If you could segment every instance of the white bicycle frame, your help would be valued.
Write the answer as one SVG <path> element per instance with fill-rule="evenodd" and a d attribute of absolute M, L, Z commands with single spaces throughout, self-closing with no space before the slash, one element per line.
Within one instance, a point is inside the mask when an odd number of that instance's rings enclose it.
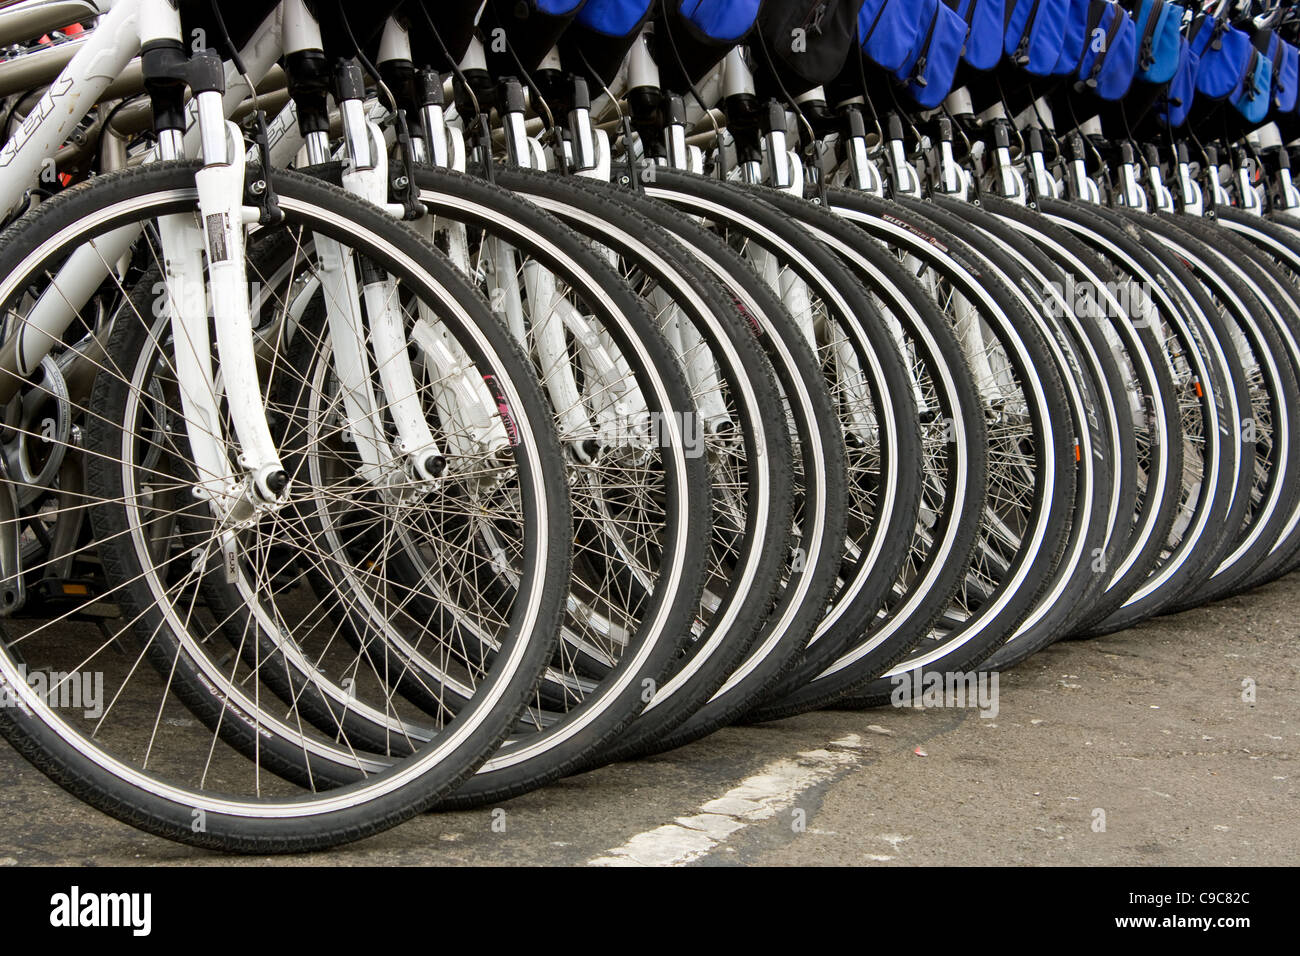
<path fill-rule="evenodd" d="M 222 94 L 201 93 L 191 113 L 198 118 L 190 144 L 200 140 L 205 164 L 196 174 L 201 230 L 192 216 L 165 216 L 159 221 L 167 294 L 167 313 L 172 331 L 186 430 L 199 472 L 193 493 L 206 500 L 224 528 L 221 545 L 227 577 L 236 570 L 233 527 L 260 509 L 277 506 L 289 484 L 271 435 L 258 381 L 245 270 L 244 230 L 261 212 L 243 207 L 244 159 L 239 129 L 225 121 Z M 166 0 L 105 0 L 103 17 L 0 152 L 0 208 L 14 210 L 58 149 L 141 48 L 153 41 L 183 42 L 179 12 Z M 103 280 L 113 273 L 138 235 L 138 229 L 117 229 L 77 250 L 24 320 L 0 349 L 7 401 L 41 365 Z M 18 513 L 12 485 L 0 499 L 0 569 L 5 578 L 0 611 L 9 612 L 22 604 L 22 580 L 16 542 Z M 203 286 L 203 251 L 208 251 L 208 285 L 222 371 L 220 392 L 213 368 L 205 297 L 191 294 Z M 164 160 L 184 157 L 186 142 L 178 133 L 160 138 L 158 153 Z M 224 391 L 236 441 L 223 439 L 218 394 Z M 238 472 L 230 459 L 230 444 L 237 444 Z M 228 95 L 238 103 L 245 92 L 237 87 Z"/>
<path fill-rule="evenodd" d="M 368 470 L 391 468 L 379 412 L 388 410 L 398 431 L 398 452 L 409 460 L 409 476 L 419 482 L 435 479 L 441 472 L 444 451 L 454 457 L 468 457 L 505 448 L 510 440 L 492 395 L 481 380 L 472 374 L 471 364 L 425 301 L 418 304 L 419 315 L 408 336 L 430 369 L 432 401 L 447 429 L 447 449 L 438 448 L 421 407 L 395 284 L 385 276 L 357 287 L 352 251 L 333 240 L 314 235 L 337 372 L 349 431 Z M 366 114 L 360 99 L 339 104 L 344 126 L 344 189 L 399 215 L 387 204 L 388 154 L 380 128 Z M 273 165 L 287 164 L 305 148 L 309 164 L 329 162 L 328 138 L 322 134 L 305 139 L 299 131 L 296 106 L 291 102 L 268 125 L 268 144 Z M 285 0 L 282 49 L 286 52 L 321 48 L 320 29 L 301 0 Z M 364 300 L 370 319 L 369 333 L 386 403 L 381 405 L 371 383 L 364 322 L 353 304 Z M 427 235 L 429 216 L 412 224 L 416 231 Z"/>
<path fill-rule="evenodd" d="M 377 269 L 363 270 L 364 283 L 358 288 L 353 253 L 337 241 L 316 234 L 315 241 L 336 365 L 349 431 L 372 479 L 389 471 L 393 457 L 387 451 L 365 348 L 367 331 L 358 304 L 364 302 L 369 319 L 369 335 L 387 409 L 398 431 L 397 452 L 408 461 L 410 479 L 429 482 L 439 477 L 446 462 L 431 431 L 421 405 L 395 282 Z M 347 160 L 342 178 L 344 189 L 384 209 L 388 199 L 388 155 L 379 128 L 366 119 L 359 99 L 338 104 L 343 116 Z M 324 49 L 319 27 L 301 0 L 284 0 L 283 52 Z M 314 161 L 324 161 L 327 143 L 319 136 L 307 145 Z M 463 363 L 457 371 L 465 375 Z"/>
<path fill-rule="evenodd" d="M 223 97 L 214 91 L 198 97 L 196 135 L 203 147 L 204 166 L 196 175 L 202 232 L 190 216 L 165 217 L 160 224 L 171 320 L 187 428 L 200 473 L 196 493 L 209 499 L 217 512 L 228 519 L 242 520 L 256 508 L 273 504 L 283 495 L 284 472 L 266 420 L 255 364 L 243 250 L 245 223 L 258 214 L 242 206 L 244 161 L 240 132 L 224 120 Z M 156 40 L 182 41 L 179 13 L 167 0 L 114 0 L 101 21 L 0 153 L 0 207 L 15 208 L 48 160 L 144 44 Z M 13 336 L 0 351 L 0 366 L 12 375 L 27 377 L 36 369 L 105 276 L 109 276 L 136 237 L 130 229 L 119 229 L 77 251 L 26 319 L 24 336 Z M 208 276 L 224 389 L 239 448 L 238 461 L 244 475 L 235 474 L 220 436 L 218 391 L 212 365 L 205 303 L 192 290 L 203 287 L 202 252 L 209 250 Z M 182 158 L 186 143 L 172 135 L 158 145 L 161 158 Z"/>
<path fill-rule="evenodd" d="M 393 282 L 385 277 L 358 287 L 350 249 L 316 236 L 339 377 L 349 420 L 347 431 L 354 439 L 371 478 L 383 478 L 394 458 L 383 437 L 380 410 L 389 410 L 398 429 L 398 452 L 410 462 L 410 477 L 418 481 L 437 478 L 443 459 L 420 407 Z M 28 353 L 18 357 L 30 363 L 55 340 L 140 235 L 137 228 L 123 228 L 76 252 L 56 278 L 50 294 L 35 308 L 33 326 L 43 334 L 24 337 Z M 482 383 L 446 382 L 446 376 L 465 378 L 466 362 L 435 344 L 446 337 L 424 334 L 413 337 L 435 359 L 445 421 L 457 421 L 480 439 L 454 451 L 464 453 L 508 445 L 508 437 L 496 416 L 495 403 Z M 50 101 L 62 90 L 78 91 L 80 110 L 88 110 L 102 90 L 102 75 L 111 74 L 134 55 L 137 44 L 124 39 L 134 4 L 118 2 L 86 41 L 47 95 Z M 243 409 L 231 407 L 243 453 L 240 460 L 258 476 L 257 489 L 267 498 L 265 477 L 279 471 L 267 430 L 255 427 L 263 416 L 255 380 L 242 373 L 243 361 L 231 362 L 218 334 L 218 352 L 222 357 L 222 382 L 231 396 L 244 395 Z M 250 80 L 255 82 L 269 71 L 282 52 L 320 45 L 319 29 L 300 0 L 288 0 L 268 18 L 241 54 Z M 348 191 L 384 206 L 386 201 L 387 159 L 378 130 L 367 123 L 370 143 L 349 128 L 350 166 L 343 176 Z M 187 330 L 183 380 L 201 384 L 185 390 L 186 415 L 210 430 L 217 420 L 215 401 L 202 401 L 203 382 L 216 381 L 203 366 L 211 345 L 196 313 L 183 322 Z M 357 302 L 364 301 L 370 317 L 370 334 L 386 402 L 382 406 L 370 382 L 363 324 Z M 67 123 L 43 131 L 37 147 L 19 143 L 29 167 L 46 161 L 36 156 L 62 141 Z M 228 65 L 223 111 L 231 113 L 250 93 L 247 82 Z M 194 445 L 203 471 L 216 477 L 215 485 L 230 484 L 214 469 L 224 454 L 217 448 Z M 175 257 L 178 281 L 201 284 L 201 260 L 184 255 Z M 183 216 L 163 225 L 165 241 L 194 244 L 199 237 L 187 230 Z M 214 310 L 229 311 L 232 297 L 213 287 Z M 235 301 L 235 329 L 251 332 L 251 323 Z M 227 170 L 242 176 L 243 157 L 231 157 Z M 188 146 L 201 136 L 193 123 L 185 139 Z M 242 186 L 242 180 L 227 174 L 227 186 Z M 52 111 L 38 105 L 34 115 L 47 116 Z M 352 118 L 349 108 L 357 104 L 343 104 L 345 116 Z"/>
<path fill-rule="evenodd" d="M 362 295 L 373 320 L 371 329 L 382 380 L 399 433 L 399 450 L 411 460 L 413 477 L 426 480 L 434 478 L 440 454 L 416 399 L 414 384 L 400 331 L 392 283 L 371 283 L 359 289 L 353 273 L 351 252 L 334 241 L 320 240 L 321 273 L 336 343 L 336 357 L 349 416 L 348 431 L 355 439 L 370 478 L 384 478 L 378 471 L 394 459 L 387 449 L 378 420 L 380 405 L 369 383 L 361 320 L 355 304 Z M 89 248 L 79 250 L 55 278 L 54 293 L 37 306 L 38 328 L 64 328 L 111 270 L 106 266 L 121 259 L 139 237 L 138 228 L 122 228 Z M 301 3 L 287 2 L 270 15 L 241 54 L 249 80 L 257 81 L 269 71 L 284 50 L 320 44 L 319 30 Z M 355 163 L 344 181 L 351 192 L 383 204 L 382 184 L 386 183 L 386 168 L 363 159 Z M 251 94 L 247 81 L 227 65 L 227 91 L 220 106 L 227 115 Z M 247 403 L 259 396 L 237 365 L 233 376 L 223 354 L 221 370 L 233 396 L 237 381 Z M 105 17 L 68 67 L 73 70 L 79 57 L 97 55 L 96 35 L 104 37 L 119 24 Z M 193 329 L 191 354 L 205 355 L 206 330 Z M 202 272 L 190 261 L 183 278 L 201 288 Z M 185 227 L 180 218 L 168 227 L 172 240 L 193 240 L 193 236 L 175 232 Z M 218 459 L 218 449 L 196 450 L 209 467 Z M 200 376 L 202 359 L 187 358 L 185 372 Z M 198 125 L 192 123 L 185 144 L 192 149 L 200 136 Z M 194 407 L 199 419 L 214 421 L 215 408 Z M 110 43 L 115 49 L 116 63 L 135 54 Z M 269 460 L 264 446 L 256 456 L 243 455 L 251 463 Z M 241 439 L 261 437 L 236 427 Z M 48 135 L 49 142 L 59 142 L 60 130 Z M 190 389 L 189 398 L 197 402 L 200 389 Z M 242 168 L 243 157 L 233 159 L 230 166 Z M 93 103 L 95 90 L 89 89 L 84 99 Z M 262 466 L 259 473 L 273 474 L 275 469 Z M 213 289 L 214 310 L 220 293 Z M 197 113 L 197 104 L 191 104 L 191 118 Z M 50 89 L 61 89 L 61 78 Z M 207 375 L 190 380 L 204 383 Z M 255 413 L 247 408 L 243 419 Z M 383 157 L 379 150 L 367 155 Z"/>
<path fill-rule="evenodd" d="M 819 340 L 827 345 L 834 362 L 848 419 L 846 428 L 857 438 L 867 442 L 879 427 L 872 412 L 867 378 L 853 344 L 836 323 L 827 323 L 814 307 L 813 298 L 807 282 L 791 270 L 780 270 L 778 257 L 751 242 L 745 255 L 768 286 L 779 296 L 814 353 L 819 349 Z M 766 182 L 770 187 L 803 197 L 805 173 L 800 156 L 789 148 L 784 131 L 774 131 L 765 141 L 765 164 L 749 164 L 739 170 L 745 181 L 755 184 Z M 711 111 L 731 95 L 754 94 L 754 78 L 739 47 L 732 49 L 715 71 L 719 79 L 702 83 L 703 108 Z M 638 43 L 628 61 L 628 86 L 659 86 L 659 74 L 653 60 L 643 54 Z M 670 155 L 675 154 L 685 170 L 695 164 L 691 153 L 680 148 L 670 148 Z M 684 132 L 671 128 L 668 134 L 670 147 L 685 142 Z M 902 352 L 901 326 L 894 335 Z M 919 382 L 913 382 L 913 392 L 920 394 Z"/>
<path fill-rule="evenodd" d="M 515 338 L 536 357 L 543 382 L 561 418 L 562 437 L 578 461 L 589 460 L 588 441 L 608 446 L 626 442 L 630 436 L 646 433 L 648 408 L 624 361 L 604 330 L 596 328 L 559 289 L 555 275 L 531 259 L 517 269 L 517 253 L 503 240 L 490 238 L 475 264 L 470 258 L 467 227 L 463 223 L 426 216 L 411 225 L 430 242 L 441 228 L 448 234 L 448 256 L 457 268 L 472 279 L 489 281 L 494 311 L 501 313 Z M 460 435 L 448 439 L 459 446 L 467 443 L 477 448 L 452 448 L 456 454 L 503 444 L 505 436 L 489 392 L 464 372 L 466 364 L 457 345 L 443 334 L 437 318 L 423 306 L 410 337 L 435 374 L 434 401 L 441 417 L 461 423 Z M 465 169 L 464 135 L 441 110 L 433 110 L 423 117 L 436 144 L 426 157 L 431 160 L 441 157 L 446 168 Z M 296 109 L 291 102 L 272 123 L 272 157 L 285 161 L 298 153 L 304 142 L 297 130 Z M 388 20 L 381 42 L 381 59 L 412 59 L 408 36 L 395 20 Z M 583 393 L 566 339 L 566 331 L 575 344 L 589 386 Z M 529 140 L 519 158 L 528 169 L 539 165 L 542 151 Z M 383 147 L 375 125 L 370 123 L 376 156 Z M 343 113 L 345 128 L 350 120 L 346 109 Z M 525 319 L 525 295 L 530 306 Z M 384 112 L 375 107 L 372 117 Z"/>

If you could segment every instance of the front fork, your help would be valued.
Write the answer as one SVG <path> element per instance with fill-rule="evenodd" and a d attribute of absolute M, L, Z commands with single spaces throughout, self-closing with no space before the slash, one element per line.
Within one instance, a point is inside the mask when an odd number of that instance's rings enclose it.
<path fill-rule="evenodd" d="M 223 522 L 239 521 L 281 500 L 289 483 L 272 440 L 256 372 L 244 256 L 244 163 L 239 130 L 225 121 L 222 100 L 225 76 L 219 56 L 201 53 L 188 63 L 181 49 L 175 11 L 156 5 L 146 52 L 146 83 L 155 99 L 155 115 L 167 118 L 159 124 L 159 158 L 177 160 L 185 157 L 183 91 L 188 79 L 198 95 L 199 130 L 204 148 L 204 167 L 195 175 L 200 199 L 199 217 L 178 215 L 159 218 L 168 318 L 172 330 L 183 411 L 197 470 L 194 494 L 207 500 Z M 53 280 L 51 289 L 34 304 L 26 322 L 34 334 L 11 337 L 0 357 L 0 366 L 33 371 L 77 315 L 78 304 L 88 302 L 115 270 L 141 232 L 135 225 L 109 232 L 75 250 Z M 13 613 L 23 602 L 16 536 L 17 503 L 10 494 L 0 504 L 0 615 Z M 222 369 L 220 386 L 213 372 L 203 262 L 204 250 L 208 253 L 214 324 Z M 225 394 L 239 447 L 238 462 L 244 474 L 236 476 L 222 432 L 218 395 Z M 227 527 L 222 543 L 228 576 L 236 569 L 233 534 Z"/>
<path fill-rule="evenodd" d="M 219 57 L 206 56 L 210 69 L 195 69 L 195 76 L 207 75 L 196 95 L 204 164 L 195 177 L 199 195 L 199 226 L 191 215 L 163 217 L 159 220 L 170 317 L 187 429 L 199 472 L 196 492 L 235 518 L 247 517 L 253 510 L 282 501 L 289 483 L 270 430 L 257 366 L 246 270 L 245 225 L 259 217 L 258 210 L 244 208 L 245 161 L 240 130 L 224 118 L 220 88 L 224 80 Z M 223 443 L 218 395 L 224 397 L 239 447 L 238 460 L 243 482 L 235 476 Z M 203 276 L 203 253 L 205 249 L 217 353 L 221 368 L 220 387 L 213 371 Z"/>
<path fill-rule="evenodd" d="M 358 291 L 366 312 L 373 358 L 388 413 L 397 432 L 397 453 L 405 459 L 410 478 L 415 481 L 434 481 L 443 475 L 447 463 L 427 421 L 408 348 L 405 318 L 396 283 L 378 264 L 318 235 L 315 242 L 331 247 L 331 254 L 321 260 L 322 269 L 355 282 L 353 269 L 359 265 L 360 283 Z M 388 156 L 380 129 L 366 118 L 363 107 L 364 85 L 358 66 L 352 61 L 341 68 L 339 96 L 347 154 L 342 180 L 345 190 L 385 209 L 388 205 Z M 356 310 L 356 298 L 326 302 L 340 370 L 351 368 L 358 373 L 366 367 L 363 328 Z M 375 432 L 371 440 L 378 444 L 380 427 L 373 417 L 368 424 L 359 418 L 352 427 Z"/>

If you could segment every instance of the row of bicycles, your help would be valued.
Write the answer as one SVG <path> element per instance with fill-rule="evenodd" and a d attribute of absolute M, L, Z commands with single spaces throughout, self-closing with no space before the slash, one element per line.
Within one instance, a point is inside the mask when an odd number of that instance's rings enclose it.
<path fill-rule="evenodd" d="M 78 798 L 145 831 L 201 847 L 267 854 L 327 847 L 371 835 L 427 810 L 488 806 L 577 772 L 683 745 L 728 724 L 888 703 L 900 686 L 1011 666 L 1060 638 L 1094 636 L 1261 585 L 1300 566 L 1300 314 L 1300 203 L 1287 142 L 1300 137 L 1300 11 L 1285 3 L 1082 0 L 282 0 L 24 0 L 0 5 L 1 205 L 0 263 L 0 729 L 17 752 Z"/>

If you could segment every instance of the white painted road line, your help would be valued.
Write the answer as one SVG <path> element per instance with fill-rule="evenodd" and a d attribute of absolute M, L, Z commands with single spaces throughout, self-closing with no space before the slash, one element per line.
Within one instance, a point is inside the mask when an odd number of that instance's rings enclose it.
<path fill-rule="evenodd" d="M 681 866 L 703 858 L 745 827 L 766 820 L 794 806 L 800 794 L 860 763 L 867 748 L 856 733 L 830 742 L 827 748 L 801 752 L 790 758 L 775 761 L 722 795 L 701 805 L 694 815 L 679 817 L 673 822 L 636 835 L 622 845 L 588 861 L 592 866 Z"/>

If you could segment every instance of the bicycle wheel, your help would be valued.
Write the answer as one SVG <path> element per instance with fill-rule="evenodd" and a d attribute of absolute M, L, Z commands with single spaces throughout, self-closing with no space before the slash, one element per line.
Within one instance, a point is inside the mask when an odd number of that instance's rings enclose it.
<path fill-rule="evenodd" d="M 989 661 L 990 668 L 1006 669 L 1057 639 L 1073 626 L 1076 615 L 1088 609 L 1105 582 L 1096 569 L 1114 564 L 1123 542 L 1118 532 L 1121 512 L 1133 508 L 1118 471 L 1131 466 L 1136 449 L 1131 425 L 1119 414 L 1117 401 L 1121 373 L 1097 326 L 1076 313 L 1077 304 L 1065 301 L 1066 279 L 1058 264 L 1021 235 L 978 206 L 942 197 L 922 208 L 910 203 L 910 207 L 934 216 L 937 223 L 973 248 L 984 235 L 999 240 L 980 253 L 987 261 L 990 272 L 1001 277 L 1007 288 L 1016 291 L 1026 313 L 1035 321 L 1055 363 L 1067 395 L 1075 450 L 1075 495 L 1066 547 L 1045 591 L 1033 611 Z"/>
<path fill-rule="evenodd" d="M 1179 399 L 1184 469 L 1176 491 L 1179 513 L 1152 569 L 1114 613 L 1084 632 L 1093 635 L 1123 629 L 1157 613 L 1205 570 L 1225 523 L 1232 524 L 1230 512 L 1239 478 L 1239 449 L 1236 440 L 1240 427 L 1235 408 L 1240 398 L 1237 385 L 1210 344 L 1207 313 L 1215 310 L 1203 291 L 1185 282 L 1183 266 L 1142 232 L 1138 223 L 1113 211 L 1082 204 L 1045 200 L 1039 206 L 1048 219 L 1066 228 L 1105 259 L 1123 282 L 1133 282 L 1145 300 L 1142 310 L 1157 335 Z"/>
<path fill-rule="evenodd" d="M 1003 221 L 1024 233 L 1067 271 L 1066 307 L 1077 307 L 1096 323 L 1119 367 L 1123 380 L 1119 393 L 1127 397 L 1129 408 L 1119 410 L 1131 423 L 1135 441 L 1135 458 L 1131 468 L 1122 467 L 1122 482 L 1133 484 L 1132 516 L 1122 552 L 1107 561 L 1104 554 L 1097 567 L 1104 580 L 1104 589 L 1092 598 L 1092 606 L 1078 614 L 1072 629 L 1077 633 L 1108 616 L 1124 602 L 1153 569 L 1173 525 L 1179 502 L 1168 486 L 1182 474 L 1183 452 L 1180 416 L 1172 379 L 1163 352 L 1147 317 L 1145 296 L 1131 280 L 1120 280 L 1107 264 L 1074 236 L 1039 213 L 1012 203 L 986 199 L 984 204 Z"/>
<path fill-rule="evenodd" d="M 672 343 L 673 361 L 685 374 L 700 417 L 695 432 L 700 441 L 696 465 L 707 467 L 711 490 L 700 489 L 692 504 L 714 510 L 712 540 L 693 530 L 696 542 L 708 544 L 708 563 L 683 579 L 695 586 L 696 601 L 680 608 L 689 616 L 679 625 L 673 657 L 653 673 L 641 673 L 625 687 L 628 700 L 620 723 L 579 750 L 570 746 L 558 770 L 569 773 L 598 761 L 609 748 L 620 745 L 658 689 L 671 683 L 688 663 L 704 677 L 744 651 L 765 621 L 784 567 L 792 512 L 789 440 L 772 369 L 730 301 L 705 275 L 692 274 L 681 253 L 668 250 L 666 237 L 652 235 L 610 194 L 593 201 L 595 186 L 516 170 L 495 170 L 495 185 L 515 192 L 514 204 L 545 208 L 569 225 L 559 227 L 586 256 L 609 262 L 604 271 L 651 315 L 655 331 L 662 328 Z M 552 717 L 530 735 L 516 735 L 448 804 L 469 807 L 518 792 L 506 782 L 551 740 L 569 740 L 577 714 L 567 722 Z M 490 227 L 476 195 L 488 187 L 463 188 L 462 177 L 420 173 L 421 198 L 441 218 L 470 224 L 475 235 L 510 235 L 519 227 L 495 221 Z M 577 210 L 600 209 L 594 226 L 583 223 Z"/>
<path fill-rule="evenodd" d="M 924 452 L 923 495 L 906 562 L 883 609 L 848 650 L 816 678 L 760 705 L 748 717 L 755 720 L 778 719 L 824 706 L 836 700 L 844 690 L 880 675 L 899 661 L 931 632 L 966 573 L 978 536 L 977 503 L 984 501 L 987 484 L 988 444 L 984 418 L 971 370 L 951 325 L 890 250 L 847 223 L 831 229 L 825 216 L 802 223 L 821 241 L 834 251 L 871 291 L 872 297 L 895 337 L 910 374 L 923 427 Z M 801 200 L 775 193 L 769 200 L 794 214 Z"/>
<path fill-rule="evenodd" d="M 697 641 L 675 673 L 656 689 L 642 715 L 599 757 L 602 762 L 644 753 L 708 702 L 746 656 L 758 655 L 778 666 L 797 655 L 818 623 L 839 569 L 840 553 L 831 544 L 843 538 L 846 502 L 844 445 L 827 440 L 838 426 L 829 392 L 807 342 L 779 300 L 728 245 L 667 205 L 601 184 L 552 176 L 511 172 L 505 181 L 624 258 L 646 270 L 648 250 L 641 248 L 648 223 L 665 232 L 660 238 L 676 250 L 672 261 L 700 288 L 721 282 L 736 317 L 755 336 L 774 368 L 781 391 L 781 415 L 792 443 L 795 489 L 792 513 L 794 536 L 782 555 L 782 587 L 750 646 L 728 649 Z M 793 562 L 791 548 L 798 546 L 803 561 Z"/>
<path fill-rule="evenodd" d="M 1290 446 L 1300 424 L 1296 378 L 1277 329 L 1288 324 L 1282 314 L 1292 307 L 1268 291 L 1269 280 L 1249 257 L 1225 257 L 1216 242 L 1218 230 L 1192 217 L 1160 217 L 1157 232 L 1189 265 L 1223 307 L 1222 316 L 1233 352 L 1240 363 L 1249 400 L 1240 420 L 1247 502 L 1239 532 L 1231 537 L 1205 581 L 1187 591 L 1171 611 L 1210 601 L 1231 593 L 1271 551 L 1295 506 L 1300 462 Z"/>
<path fill-rule="evenodd" d="M 882 608 L 906 559 L 920 501 L 921 441 L 914 393 L 896 344 L 866 290 L 836 256 L 783 211 L 765 202 L 766 190 L 738 186 L 678 172 L 657 170 L 653 182 L 645 184 L 645 194 L 705 220 L 713 230 L 750 261 L 773 289 L 779 292 L 822 365 L 840 414 L 840 431 L 850 462 L 850 518 L 840 579 L 822 621 L 793 665 L 774 668 L 752 655 L 709 704 L 671 736 L 672 743 L 682 743 L 713 730 L 721 719 L 734 720 L 767 698 L 775 688 L 800 684 L 815 677 L 856 639 Z"/>
<path fill-rule="evenodd" d="M 1219 238 L 1234 247 L 1244 258 L 1254 254 L 1276 279 L 1275 292 L 1292 304 L 1292 312 L 1300 310 L 1300 249 L 1296 245 L 1297 230 L 1287 225 L 1288 219 L 1282 215 L 1271 221 L 1236 209 L 1217 209 L 1215 217 L 1222 231 Z M 1300 502 L 1296 503 L 1277 544 L 1265 559 L 1240 585 L 1240 589 L 1247 589 L 1288 573 L 1300 564 Z M 1300 329 L 1284 323 L 1278 330 L 1293 368 L 1300 377 Z"/>
<path fill-rule="evenodd" d="M 500 799 L 535 788 L 561 775 L 611 736 L 640 708 L 643 683 L 657 680 L 695 624 L 710 526 L 704 464 L 718 456 L 744 460 L 744 442 L 759 438 L 741 409 L 728 435 L 701 422 L 674 355 L 644 307 L 614 272 L 565 227 L 507 192 L 462 175 L 426 171 L 421 178 L 422 201 L 432 215 L 420 222 L 463 274 L 478 282 L 538 370 L 567 454 L 568 490 L 574 509 L 575 560 L 560 645 L 518 726 L 498 752 L 444 806 Z M 295 425 L 289 448 L 306 445 L 307 468 L 335 476 L 358 467 L 345 448 L 327 448 L 319 438 L 341 405 L 320 284 L 307 284 L 294 298 L 310 302 L 301 312 L 276 408 Z M 427 713 L 438 714 L 444 662 L 434 649 L 409 642 L 393 623 L 394 609 L 371 603 L 362 617 L 343 629 L 344 638 L 358 648 L 377 643 L 376 667 L 395 676 L 395 691 Z M 433 620 L 439 609 L 419 593 L 429 573 L 417 542 L 354 520 L 346 530 L 323 509 L 314 519 L 321 542 L 365 558 L 383 542 L 389 578 L 406 584 L 409 596 L 398 614 Z M 283 243 L 262 257 L 267 275 L 311 275 L 312 249 Z M 345 721 L 353 738 L 385 740 L 394 730 L 353 711 L 337 714 L 327 704 L 316 708 L 316 725 Z M 744 493 L 769 494 L 766 473 L 755 473 L 752 486 L 742 466 L 731 504 L 743 526 L 748 517 Z M 436 366 L 441 345 L 419 321 L 410 334 L 424 368 Z M 507 593 L 515 586 L 509 560 L 503 572 L 474 581 L 481 595 Z M 277 691 L 307 713 L 310 700 L 299 679 L 282 681 Z M 730 411 L 729 394 L 717 383 L 710 390 L 694 389 L 700 403 Z M 311 576 L 318 593 L 329 594 L 347 585 L 335 574 L 317 568 Z M 734 570 L 725 551 L 712 565 L 711 585 L 724 588 Z M 485 546 L 499 553 L 504 543 L 487 539 Z"/>
<path fill-rule="evenodd" d="M 352 473 L 336 486 L 313 487 L 304 474 L 292 475 L 282 502 L 236 515 L 214 509 L 215 496 L 193 494 L 209 479 L 193 458 L 192 435 L 234 454 L 224 420 L 187 428 L 178 408 L 179 392 L 202 384 L 177 379 L 174 356 L 195 343 L 172 341 L 166 315 L 177 297 L 204 291 L 163 287 L 147 313 L 132 309 L 131 285 L 161 261 L 153 224 L 162 216 L 193 216 L 197 201 L 192 163 L 162 163 L 101 178 L 45 204 L 6 233 L 0 252 L 7 355 L 37 340 L 27 321 L 42 301 L 63 304 L 58 269 L 92 262 L 108 277 L 100 293 L 114 301 L 112 329 L 91 327 L 74 311 L 51 343 L 92 386 L 68 393 L 69 411 L 81 433 L 65 450 L 85 460 L 86 484 L 79 494 L 92 531 L 75 554 L 97 586 L 64 591 L 64 603 L 28 607 L 3 623 L 0 674 L 20 706 L 0 709 L 0 728 L 19 752 L 70 792 L 114 816 L 169 839 L 226 850 L 273 853 L 328 846 L 378 832 L 430 806 L 472 773 L 510 731 L 554 648 L 564 610 L 571 525 L 560 450 L 537 379 L 507 333 L 443 258 L 382 212 L 326 184 L 297 174 L 274 172 L 265 177 L 279 198 L 285 222 L 265 230 L 329 237 L 387 275 L 404 304 L 428 310 L 460 353 L 465 381 L 476 382 L 460 410 L 486 413 L 483 449 L 471 454 L 452 420 L 435 422 L 447 469 L 437 480 L 413 480 L 393 453 L 376 474 Z M 428 592 L 440 601 L 446 617 L 409 623 L 446 650 L 446 708 L 434 718 L 406 707 L 392 694 L 392 679 L 334 637 L 336 620 L 359 598 L 399 604 L 380 560 L 347 564 L 352 586 L 323 600 L 306 586 L 301 564 L 337 565 L 341 555 L 319 548 L 299 515 L 322 497 L 418 536 L 434 554 Z M 353 747 L 345 734 L 323 735 L 262 685 L 261 676 L 222 640 L 203 595 L 217 591 L 241 594 L 240 624 L 252 633 L 265 628 L 318 665 L 314 679 L 325 693 L 345 681 L 353 703 L 398 724 L 427 728 L 427 740 L 395 734 L 392 753 Z M 499 558 L 474 543 L 486 524 L 511 543 L 517 586 L 506 603 L 479 605 L 463 560 L 488 568 Z M 97 708 L 61 709 L 26 680 L 33 673 L 91 676 L 105 691 Z M 97 250 L 120 228 L 142 236 L 123 273 Z M 493 638 L 490 652 L 462 653 L 466 635 L 447 623 L 459 617 Z M 30 386 L 11 371 L 4 377 L 18 391 Z M 332 440 L 347 430 L 335 421 Z"/>
<path fill-rule="evenodd" d="M 973 374 L 989 437 L 987 502 L 969 515 L 979 526 L 977 545 L 959 588 L 924 641 L 885 674 L 847 688 L 835 706 L 858 707 L 888 702 L 897 688 L 910 686 L 925 671 L 967 672 L 977 667 L 1010 637 L 1034 609 L 1065 549 L 1075 495 L 1075 453 L 1068 399 L 1049 348 L 1019 301 L 961 242 L 910 209 L 856 192 L 832 190 L 830 207 L 891 249 L 953 325 Z"/>

